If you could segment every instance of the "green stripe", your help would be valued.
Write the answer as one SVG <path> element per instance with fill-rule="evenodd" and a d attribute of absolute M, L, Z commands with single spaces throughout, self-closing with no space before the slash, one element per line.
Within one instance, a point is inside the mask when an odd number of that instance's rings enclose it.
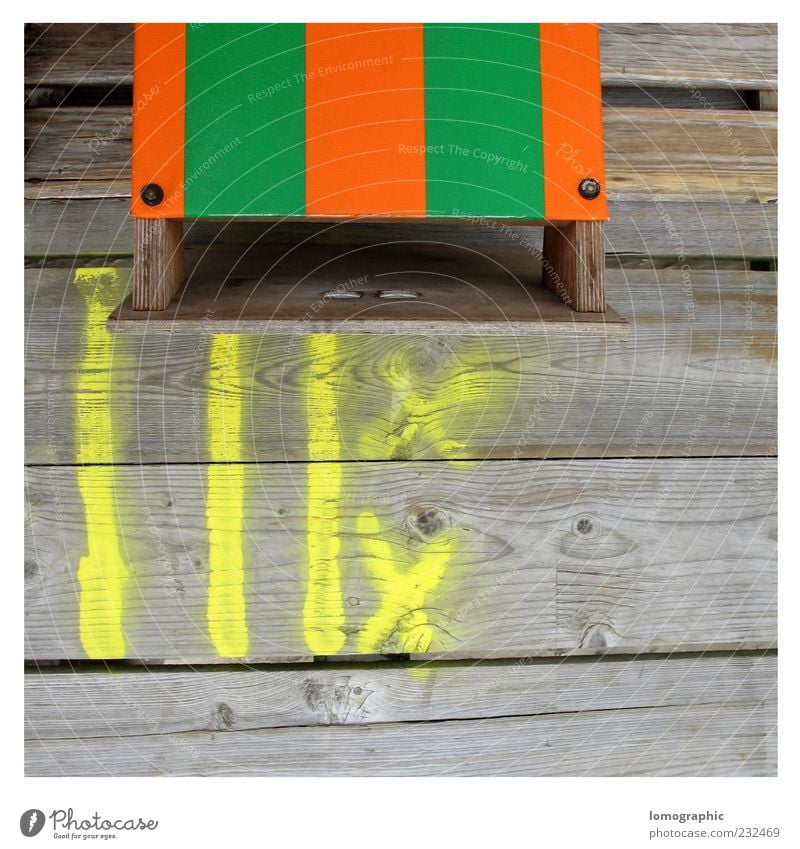
<path fill-rule="evenodd" d="M 539 24 L 426 24 L 424 28 L 426 141 L 427 211 L 430 216 L 478 216 L 544 219 L 544 197 Z"/>
<path fill-rule="evenodd" d="M 305 211 L 305 28 L 303 24 L 186 24 L 186 54 L 185 216 L 190 217 L 250 215 L 303 215 Z"/>

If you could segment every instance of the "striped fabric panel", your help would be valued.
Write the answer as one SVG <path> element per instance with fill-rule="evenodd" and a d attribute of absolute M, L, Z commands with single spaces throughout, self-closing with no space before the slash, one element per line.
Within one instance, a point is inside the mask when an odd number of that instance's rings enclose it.
<path fill-rule="evenodd" d="M 605 192 L 598 198 L 586 200 L 575 189 L 583 177 L 595 177 L 605 189 L 604 151 L 602 132 L 602 102 L 600 72 L 599 40 L 596 24 L 540 24 L 540 39 L 542 90 L 542 115 L 544 142 L 545 202 L 547 217 L 553 220 L 595 220 L 608 218 Z"/>
<path fill-rule="evenodd" d="M 585 175 L 604 181 L 597 26 L 569 24 L 372 24 L 143 24 L 136 28 L 133 214 L 142 217 L 301 217 L 305 216 L 480 217 L 538 220 L 587 220 L 607 218 L 605 195 L 587 202 L 576 189 Z M 147 183 L 161 184 L 167 199 L 157 206 L 146 206 L 138 195 Z"/>
<path fill-rule="evenodd" d="M 425 214 L 425 159 L 421 153 L 425 144 L 423 30 L 420 24 L 307 24 L 306 31 L 307 78 L 306 83 L 306 124 L 307 214 L 312 215 L 374 215 L 421 216 Z"/>
<path fill-rule="evenodd" d="M 219 24 L 202 26 L 186 25 L 186 54 L 185 207 L 187 217 L 271 215 L 288 216 L 305 215 L 305 27 L 300 24 Z"/>
<path fill-rule="evenodd" d="M 542 159 L 541 95 L 538 24 L 425 24 L 425 98 L 427 162 L 427 213 L 433 217 L 476 215 L 544 219 L 544 183 Z"/>
<path fill-rule="evenodd" d="M 132 133 L 132 214 L 146 218 L 184 218 L 184 184 L 185 72 L 185 24 L 136 24 L 134 32 L 134 103 Z M 140 192 L 148 184 L 158 184 L 164 192 L 164 201 L 157 207 L 148 206 L 141 201 Z"/>

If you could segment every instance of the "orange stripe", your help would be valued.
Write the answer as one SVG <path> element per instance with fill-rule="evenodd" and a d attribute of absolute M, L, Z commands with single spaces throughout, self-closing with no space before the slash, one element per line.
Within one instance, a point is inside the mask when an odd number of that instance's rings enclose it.
<path fill-rule="evenodd" d="M 545 191 L 545 212 L 548 219 L 554 221 L 587 220 L 603 220 L 608 218 L 603 147 L 598 26 L 594 24 L 542 24 L 540 30 Z M 579 182 L 586 177 L 592 177 L 601 182 L 602 194 L 594 200 L 585 200 L 578 192 Z"/>
<path fill-rule="evenodd" d="M 184 212 L 185 58 L 185 24 L 136 24 L 134 32 L 134 101 L 132 179 L 132 215 L 143 218 L 182 218 Z M 140 198 L 141 188 L 150 183 L 157 183 L 164 190 L 164 201 L 157 206 L 148 206 Z"/>
<path fill-rule="evenodd" d="M 420 216 L 426 215 L 423 29 L 422 24 L 326 24 L 306 25 L 306 202 L 308 215 L 342 216 L 361 215 Z"/>

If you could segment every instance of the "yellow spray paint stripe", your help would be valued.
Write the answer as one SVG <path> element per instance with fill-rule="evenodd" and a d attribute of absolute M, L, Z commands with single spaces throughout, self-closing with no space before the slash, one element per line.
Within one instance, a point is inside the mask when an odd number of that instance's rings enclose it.
<path fill-rule="evenodd" d="M 238 379 L 241 369 L 241 338 L 236 336 L 211 336 L 207 422 L 210 463 L 207 473 L 206 521 L 209 543 L 209 576 L 207 618 L 210 639 L 220 657 L 239 658 L 246 656 L 249 648 L 249 638 L 245 592 L 244 545 L 245 470 L 241 464 L 242 400 Z"/>
<path fill-rule="evenodd" d="M 88 657 L 95 659 L 108 659 L 125 657 L 126 647 L 122 626 L 126 582 L 130 572 L 122 556 L 117 518 L 113 462 L 113 445 L 115 436 L 112 419 L 109 382 L 112 371 L 113 339 L 106 330 L 106 319 L 117 302 L 117 271 L 113 269 L 77 269 L 74 281 L 87 306 L 85 344 L 76 389 L 76 417 L 77 463 L 106 465 L 84 465 L 77 470 L 78 489 L 83 503 L 89 553 L 81 557 L 77 573 L 79 588 L 79 633 L 82 646 Z"/>
<path fill-rule="evenodd" d="M 336 462 L 317 462 L 324 460 L 338 460 L 340 453 L 336 396 L 337 337 L 331 333 L 306 336 L 306 354 L 309 360 L 306 389 L 309 463 L 307 467 L 307 524 L 306 539 L 308 562 L 307 589 L 303 612 L 304 636 L 309 650 L 318 655 L 336 654 L 346 642 L 344 605 L 340 564 L 340 533 L 339 506 L 342 484 L 342 466 Z"/>
<path fill-rule="evenodd" d="M 407 459 L 424 453 L 431 449 L 438 455 L 449 462 L 458 461 L 462 463 L 467 454 L 467 445 L 462 441 L 449 438 L 445 430 L 444 420 L 448 410 L 462 411 L 466 407 L 471 408 L 481 401 L 487 402 L 486 393 L 475 393 L 471 388 L 473 376 L 453 371 L 435 387 L 420 385 L 421 381 L 407 371 L 402 359 L 393 352 L 379 364 L 378 372 L 383 374 L 390 390 L 392 401 L 387 420 L 388 427 L 382 447 L 389 459 Z M 378 420 L 365 430 L 361 446 L 362 456 L 368 456 L 375 451 L 370 440 L 374 439 L 373 433 L 387 427 Z"/>
<path fill-rule="evenodd" d="M 436 632 L 424 608 L 427 598 L 440 583 L 453 552 L 453 541 L 449 536 L 429 543 L 429 547 L 413 565 L 403 570 L 390 544 L 379 536 L 382 532 L 377 515 L 366 511 L 358 517 L 357 528 L 365 553 L 364 564 L 382 596 L 378 609 L 360 631 L 357 650 L 361 653 L 381 653 L 395 651 L 403 653 L 422 653 L 430 650 Z"/>
<path fill-rule="evenodd" d="M 95 659 L 123 658 L 126 653 L 122 624 L 124 609 L 124 590 L 129 571 L 121 555 L 117 523 L 113 475 L 115 471 L 108 467 L 84 467 L 77 470 L 78 487 L 83 501 L 89 553 L 81 558 L 77 574 L 80 591 L 79 631 L 82 646 L 88 657 Z"/>

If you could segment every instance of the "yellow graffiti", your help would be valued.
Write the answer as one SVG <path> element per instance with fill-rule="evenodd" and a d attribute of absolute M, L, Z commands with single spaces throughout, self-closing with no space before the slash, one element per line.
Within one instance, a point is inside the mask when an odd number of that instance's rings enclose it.
<path fill-rule="evenodd" d="M 435 632 L 424 607 L 426 599 L 440 583 L 453 552 L 452 537 L 446 536 L 429 544 L 429 548 L 416 563 L 404 570 L 398 567 L 398 558 L 390 544 L 379 536 L 381 529 L 377 515 L 365 511 L 358 518 L 357 529 L 366 553 L 364 565 L 381 594 L 381 601 L 378 609 L 361 630 L 358 640 L 358 651 L 362 653 L 388 652 L 395 646 L 394 650 L 403 653 L 419 653 L 429 651 L 433 642 Z"/>
<path fill-rule="evenodd" d="M 106 330 L 106 321 L 118 298 L 117 273 L 114 269 L 78 269 L 74 281 L 87 306 L 86 332 L 82 363 L 76 386 L 77 463 L 102 465 L 82 465 L 77 472 L 77 482 L 84 509 L 88 551 L 80 560 L 77 576 L 80 589 L 79 612 L 79 633 L 82 646 L 88 657 L 109 659 L 125 657 L 126 649 L 122 626 L 125 585 L 130 573 L 122 556 L 118 529 L 113 462 L 113 431 L 109 384 L 112 371 L 113 339 Z"/>
<path fill-rule="evenodd" d="M 236 379 L 240 372 L 240 338 L 235 336 L 211 336 L 207 421 L 210 462 L 207 473 L 206 521 L 209 541 L 209 577 L 207 617 L 210 638 L 220 657 L 239 658 L 247 655 L 249 646 L 244 578 L 244 508 L 245 486 L 244 467 L 236 462 L 241 460 L 242 400 Z"/>
<path fill-rule="evenodd" d="M 330 334 L 319 334 L 306 337 L 307 354 L 310 360 L 307 391 L 307 410 L 309 462 L 307 468 L 307 491 L 308 495 L 306 540 L 308 561 L 307 591 L 303 612 L 305 642 L 314 654 L 325 655 L 339 652 L 346 641 L 344 605 L 341 584 L 339 503 L 342 481 L 342 466 L 338 463 L 340 448 L 337 414 L 335 378 L 336 374 L 337 336 Z"/>
<path fill-rule="evenodd" d="M 376 417 L 363 428 L 359 444 L 360 456 L 369 458 L 410 459 L 432 453 L 449 461 L 464 461 L 469 453 L 463 440 L 450 438 L 447 433 L 448 418 L 457 420 L 462 430 L 467 422 L 481 416 L 490 409 L 489 396 L 493 376 L 479 362 L 480 352 L 467 355 L 476 362 L 473 367 L 463 361 L 463 353 L 457 362 L 454 355 L 430 343 L 414 339 L 413 347 L 393 347 L 377 364 L 377 370 L 389 387 L 391 402 L 387 418 Z"/>
<path fill-rule="evenodd" d="M 345 467 L 340 462 L 342 447 L 338 418 L 337 389 L 341 356 L 336 335 L 306 336 L 306 397 L 308 440 L 307 490 L 308 496 L 306 542 L 308 561 L 306 596 L 303 610 L 305 643 L 314 654 L 331 655 L 343 650 L 350 632 L 357 632 L 354 650 L 361 654 L 429 652 L 437 637 L 437 627 L 429 619 L 428 599 L 441 582 L 455 552 L 453 532 L 427 544 L 427 550 L 415 559 L 405 544 L 396 545 L 386 539 L 376 514 L 363 511 L 356 521 L 363 567 L 379 593 L 378 607 L 360 628 L 345 621 L 342 563 L 357 560 L 343 548 L 341 505 Z M 386 432 L 386 419 L 366 420 L 360 429 L 360 456 L 371 456 L 373 447 L 367 442 L 381 432 L 392 458 L 405 458 L 431 447 L 441 456 L 454 461 L 465 449 L 465 443 L 445 437 L 445 417 L 461 394 L 469 394 L 470 374 L 457 375 L 452 368 L 434 386 L 414 374 L 426 370 L 425 362 L 407 362 L 403 356 L 388 356 L 376 364 L 391 390 L 390 432 Z"/>
<path fill-rule="evenodd" d="M 438 455 L 449 460 L 457 459 L 464 454 L 466 446 L 462 441 L 447 438 L 444 425 L 444 416 L 448 409 L 453 409 L 458 404 L 460 381 L 454 380 L 442 387 L 427 393 L 416 385 L 418 383 L 408 371 L 392 361 L 387 370 L 387 381 L 399 410 L 396 417 L 397 424 L 387 436 L 386 442 L 391 456 L 400 459 L 413 456 L 414 451 L 432 446 Z"/>

